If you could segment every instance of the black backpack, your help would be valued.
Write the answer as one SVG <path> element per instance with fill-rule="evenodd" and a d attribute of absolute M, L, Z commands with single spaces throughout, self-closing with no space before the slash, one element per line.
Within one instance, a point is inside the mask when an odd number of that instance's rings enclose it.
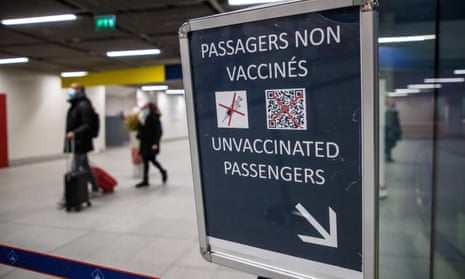
<path fill-rule="evenodd" d="M 100 123 L 99 114 L 97 113 L 93 107 L 92 108 L 91 118 L 90 129 L 90 134 L 92 138 L 94 138 L 98 137 L 100 127 Z"/>

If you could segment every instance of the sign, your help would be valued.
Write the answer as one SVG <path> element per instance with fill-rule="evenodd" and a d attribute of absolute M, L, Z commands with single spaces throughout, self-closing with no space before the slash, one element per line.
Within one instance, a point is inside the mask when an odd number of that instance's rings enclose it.
<path fill-rule="evenodd" d="M 364 104 L 367 95 L 373 96 L 376 88 L 367 91 L 364 60 L 368 59 L 374 66 L 374 57 L 363 57 L 362 44 L 367 40 L 363 35 L 364 18 L 360 5 L 335 6 L 327 1 L 301 1 L 297 3 L 273 5 L 216 17 L 193 20 L 186 24 L 180 40 L 184 71 L 188 73 L 184 79 L 190 123 L 189 127 L 195 182 L 201 245 L 207 260 L 273 278 L 363 278 L 375 267 L 365 257 L 374 258 L 374 242 L 368 242 L 375 228 L 365 229 L 367 222 L 374 223 L 364 211 L 374 212 L 374 207 L 364 199 L 374 186 L 374 133 L 366 134 L 365 127 L 374 125 L 364 117 L 371 112 Z M 368 75 L 373 83 L 375 73 L 373 66 Z M 373 9 L 366 12 L 372 15 Z"/>
<path fill-rule="evenodd" d="M 96 30 L 115 29 L 116 27 L 116 16 L 114 15 L 103 15 L 101 16 L 96 16 L 94 17 L 95 27 Z"/>

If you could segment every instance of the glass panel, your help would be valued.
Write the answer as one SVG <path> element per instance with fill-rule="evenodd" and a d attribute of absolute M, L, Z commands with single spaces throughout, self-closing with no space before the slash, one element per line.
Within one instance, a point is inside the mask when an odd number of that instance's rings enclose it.
<path fill-rule="evenodd" d="M 438 139 L 436 151 L 436 196 L 435 217 L 434 278 L 445 278 L 452 279 L 465 278 L 465 205 L 464 201 L 465 193 L 464 183 L 465 179 L 465 142 L 464 115 L 465 85 L 463 81 L 465 74 L 460 74 L 460 69 L 465 69 L 465 39 L 464 35 L 465 21 L 465 3 L 460 0 L 440 1 L 439 32 L 440 43 L 439 48 L 439 78 L 453 78 L 459 82 L 449 83 L 442 83 L 438 91 L 438 96 L 442 101 L 441 111 L 439 121 L 441 129 L 438 130 Z"/>
<path fill-rule="evenodd" d="M 433 153 L 434 109 L 435 105 L 433 89 L 424 89 L 424 79 L 434 76 L 435 41 L 432 36 L 435 32 L 435 4 L 433 0 L 414 0 L 402 1 L 386 0 L 380 2 L 380 35 L 387 43 L 379 43 L 380 67 L 380 91 L 383 103 L 380 110 L 381 114 L 381 153 L 380 218 L 380 279 L 417 278 L 429 278 L 430 256 L 430 233 Z M 414 41 L 407 36 L 425 36 L 422 41 Z M 388 43 L 392 37 L 398 40 L 407 40 L 406 42 Z"/>

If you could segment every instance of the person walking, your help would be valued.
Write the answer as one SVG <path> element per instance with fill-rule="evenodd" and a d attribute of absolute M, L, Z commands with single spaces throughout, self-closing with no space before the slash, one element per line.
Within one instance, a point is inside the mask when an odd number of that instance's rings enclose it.
<path fill-rule="evenodd" d="M 385 158 L 386 162 L 394 162 L 392 155 L 392 150 L 396 145 L 398 141 L 402 138 L 402 132 L 400 124 L 399 115 L 394 102 L 391 100 L 387 100 L 386 103 L 387 108 L 385 114 Z"/>
<path fill-rule="evenodd" d="M 160 141 L 162 134 L 162 127 L 160 119 L 161 114 L 159 109 L 155 103 L 149 103 L 141 109 L 142 117 L 138 124 L 137 138 L 140 140 L 139 152 L 143 161 L 143 180 L 136 185 L 137 188 L 149 186 L 149 166 L 150 162 L 157 168 L 158 168 L 161 174 L 163 184 L 165 184 L 167 180 L 167 170 L 163 168 L 156 158 L 160 151 Z"/>
<path fill-rule="evenodd" d="M 65 145 L 64 153 L 73 153 L 73 158 L 71 167 L 73 171 L 83 169 L 87 172 L 87 176 L 88 182 L 91 184 L 92 190 L 89 197 L 95 197 L 101 194 L 88 161 L 87 153 L 94 149 L 92 139 L 92 130 L 97 124 L 92 121 L 96 121 L 94 117 L 95 112 L 91 102 L 87 97 L 85 93 L 85 88 L 79 83 L 72 83 L 68 91 L 68 101 L 70 104 L 67 114 L 66 122 Z"/>

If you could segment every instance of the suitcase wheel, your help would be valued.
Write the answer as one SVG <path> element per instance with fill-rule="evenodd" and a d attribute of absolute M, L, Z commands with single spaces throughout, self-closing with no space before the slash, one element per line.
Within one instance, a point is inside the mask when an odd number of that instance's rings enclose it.
<path fill-rule="evenodd" d="M 92 206 L 91 202 L 89 200 L 87 203 L 88 207 Z"/>

